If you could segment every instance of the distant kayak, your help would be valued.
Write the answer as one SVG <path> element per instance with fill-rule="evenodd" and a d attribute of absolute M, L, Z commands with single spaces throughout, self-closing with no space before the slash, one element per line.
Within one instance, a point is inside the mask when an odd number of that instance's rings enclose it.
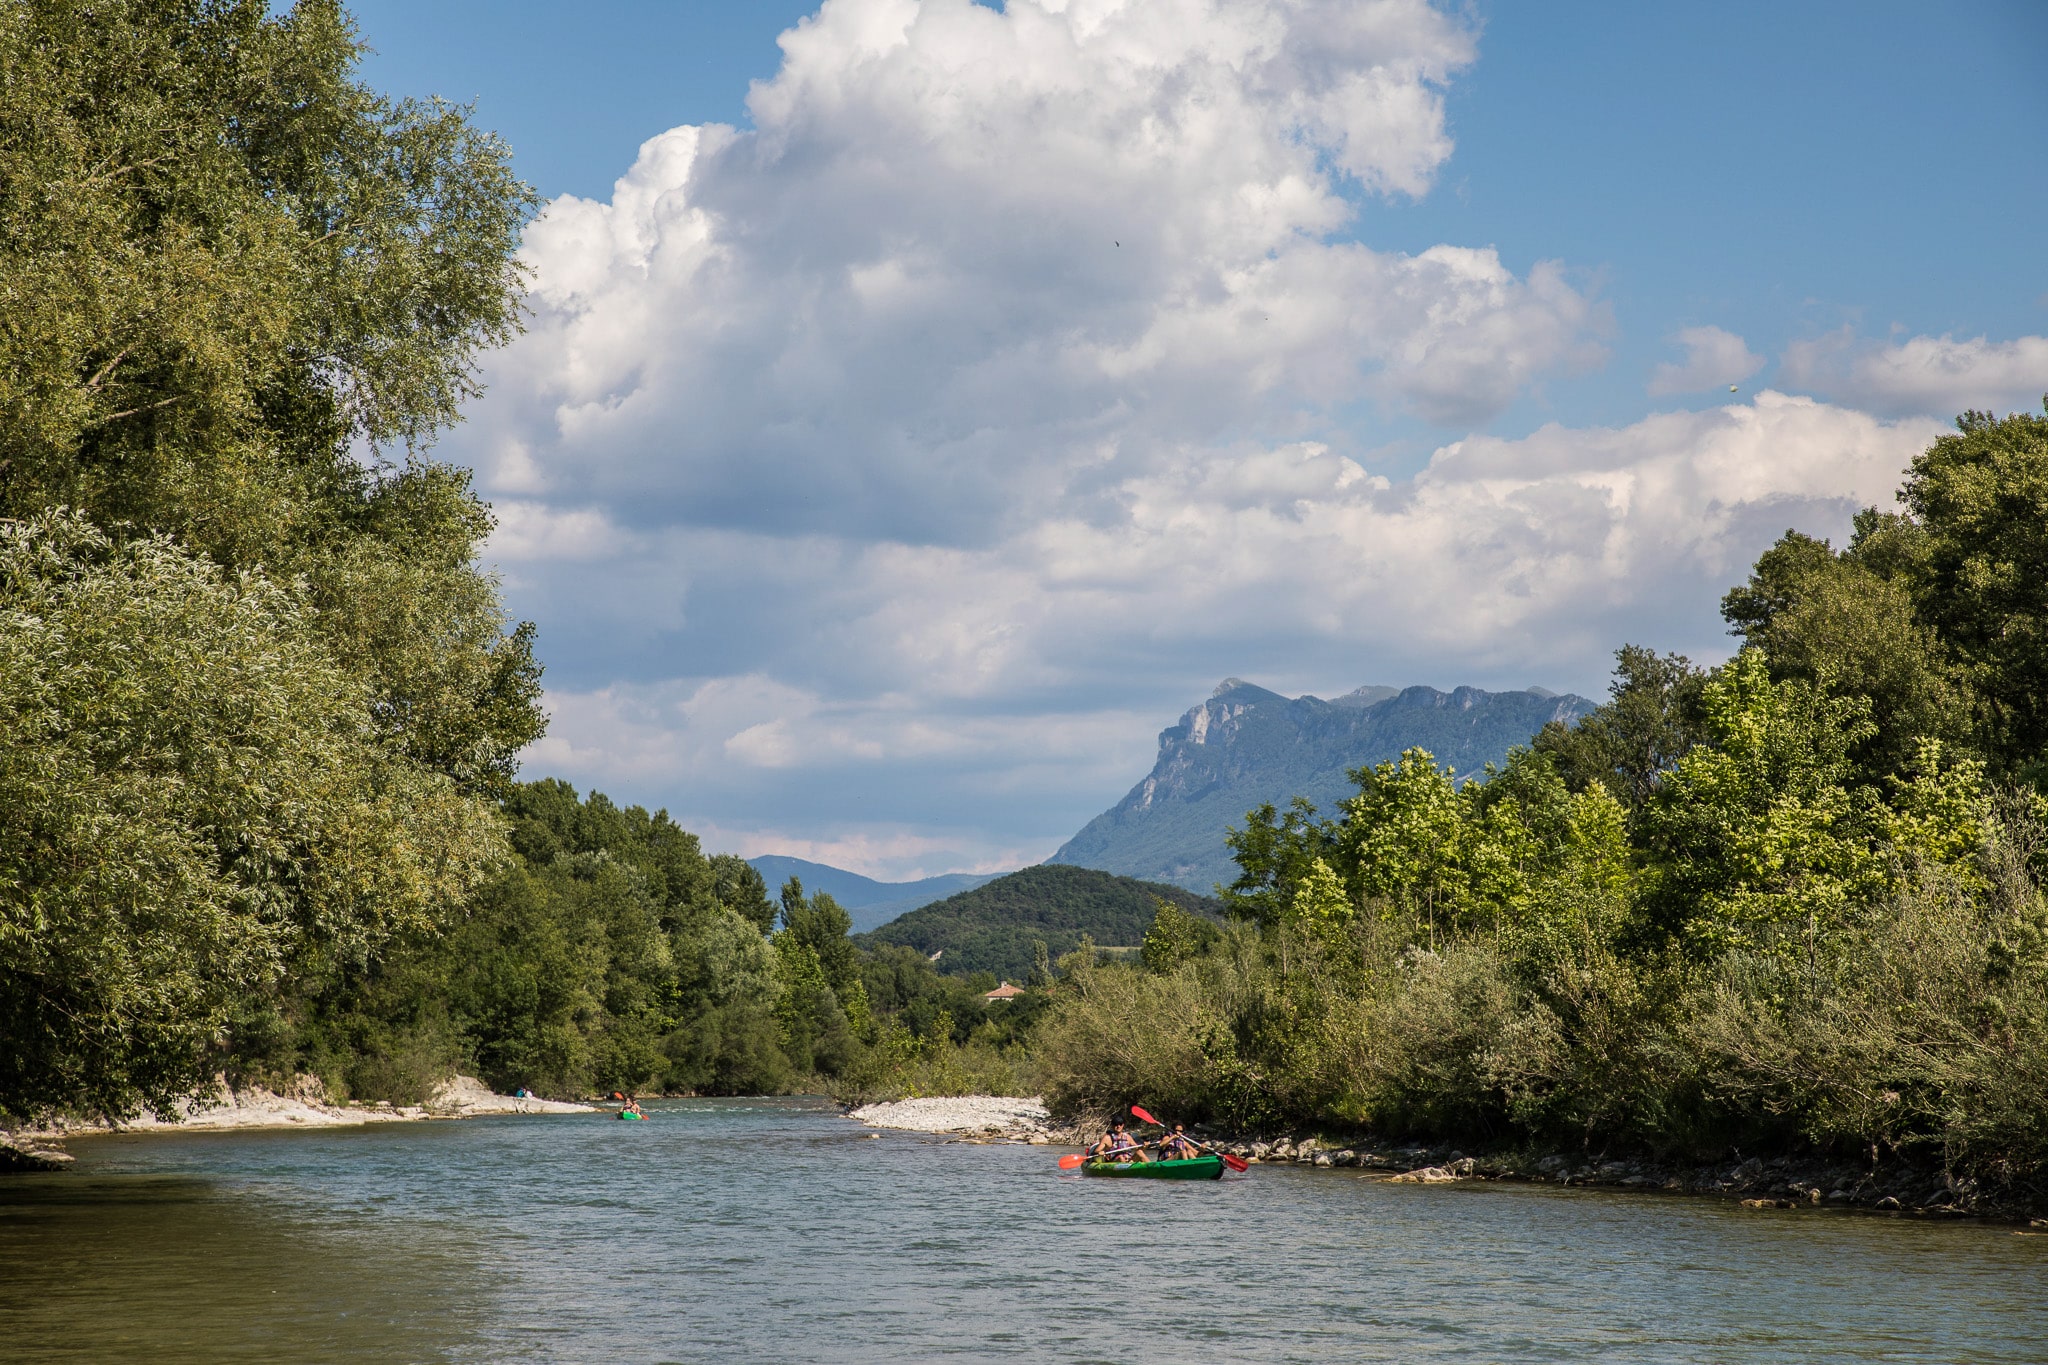
<path fill-rule="evenodd" d="M 1187 1180 L 1220 1179 L 1225 1164 L 1219 1155 L 1208 1154 L 1191 1159 L 1124 1163 L 1097 1161 L 1088 1162 L 1079 1167 L 1085 1176 Z"/>
<path fill-rule="evenodd" d="M 621 1111 L 615 1116 L 620 1120 L 632 1121 L 639 1120 L 643 1120 L 647 1117 L 641 1113 Z"/>

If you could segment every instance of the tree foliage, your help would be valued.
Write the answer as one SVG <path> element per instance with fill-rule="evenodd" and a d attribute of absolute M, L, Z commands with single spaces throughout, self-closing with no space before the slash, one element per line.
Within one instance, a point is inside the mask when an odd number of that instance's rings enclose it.
<path fill-rule="evenodd" d="M 333 664 L 302 593 L 253 571 L 233 576 L 162 537 L 115 542 L 74 514 L 45 514 L 0 531 L 0 806 L 0 1103 L 17 1115 L 60 1104 L 114 1114 L 167 1101 L 211 1077 L 216 1043 L 237 1008 L 275 994 L 292 975 L 366 962 L 394 937 L 437 930 L 497 858 L 501 840 L 494 811 L 380 742 L 370 689 Z"/>

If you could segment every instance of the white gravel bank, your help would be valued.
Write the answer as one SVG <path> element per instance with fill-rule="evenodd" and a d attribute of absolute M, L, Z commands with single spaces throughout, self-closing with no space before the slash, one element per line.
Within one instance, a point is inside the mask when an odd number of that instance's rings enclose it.
<path fill-rule="evenodd" d="M 563 1113 L 594 1112 L 591 1105 L 498 1095 L 476 1078 L 458 1075 L 443 1083 L 424 1106 L 332 1104 L 317 1077 L 301 1076 L 297 1084 L 280 1092 L 263 1087 L 223 1088 L 219 1098 L 181 1101 L 176 1108 L 181 1118 L 167 1121 L 146 1113 L 119 1124 L 64 1122 L 20 1134 L 23 1138 L 48 1140 L 99 1132 L 162 1131 L 207 1131 L 264 1128 L 302 1128 L 356 1126 L 378 1123 L 516 1113 Z"/>
<path fill-rule="evenodd" d="M 545 1100 L 535 1097 L 517 1097 L 495 1093 L 477 1078 L 457 1075 L 442 1084 L 429 1100 L 426 1109 L 431 1117 L 467 1117 L 490 1114 L 553 1114 L 595 1112 L 595 1106 L 581 1103 Z"/>
<path fill-rule="evenodd" d="M 871 1126 L 932 1133 L 966 1133 L 1027 1138 L 1044 1135 L 1052 1128 L 1046 1108 L 1038 1098 L 975 1096 L 912 1099 L 868 1105 L 851 1111 L 849 1117 Z"/>

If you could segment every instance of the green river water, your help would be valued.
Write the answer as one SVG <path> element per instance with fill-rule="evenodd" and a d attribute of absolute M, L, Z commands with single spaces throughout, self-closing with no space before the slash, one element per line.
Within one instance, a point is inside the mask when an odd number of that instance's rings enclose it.
<path fill-rule="evenodd" d="M 1706 1200 L 1506 1185 L 1394 1186 L 1350 1171 L 1263 1167 L 1210 1184 L 1092 1180 L 1060 1175 L 1047 1148 L 953 1145 L 906 1133 L 872 1139 L 820 1100 L 659 1101 L 642 1125 L 596 1116 L 505 1118 L 334 1131 L 106 1136 L 75 1141 L 75 1170 L 0 1180 L 0 1360 L 559 1361 L 2011 1361 L 2048 1361 L 2048 1239 L 1982 1223 L 1931 1223 L 1827 1211 L 1754 1211 Z"/>

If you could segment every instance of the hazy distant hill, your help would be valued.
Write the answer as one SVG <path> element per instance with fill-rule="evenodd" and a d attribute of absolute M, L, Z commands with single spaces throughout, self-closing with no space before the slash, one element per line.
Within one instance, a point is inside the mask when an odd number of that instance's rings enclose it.
<path fill-rule="evenodd" d="M 765 878 L 772 899 L 791 875 L 800 878 L 807 892 L 826 891 L 849 913 L 856 934 L 877 927 L 910 910 L 984 884 L 1000 874 L 946 874 L 914 881 L 895 883 L 882 882 L 836 867 L 780 855 L 766 855 L 746 860 Z"/>
<path fill-rule="evenodd" d="M 1595 706 L 1584 698 L 1535 690 L 1495 693 L 1462 686 L 1447 694 L 1428 687 L 1367 687 L 1329 702 L 1309 695 L 1291 699 L 1233 678 L 1162 734 L 1155 769 L 1116 806 L 1091 821 L 1049 860 L 1175 884 L 1204 892 L 1236 878 L 1223 837 L 1228 826 L 1242 826 L 1245 811 L 1269 801 L 1283 807 L 1294 795 L 1304 795 L 1327 813 L 1354 788 L 1344 777 L 1347 769 L 1392 759 L 1409 747 L 1422 746 L 1463 775 L 1477 773 L 1489 762 L 1502 762 L 1511 746 L 1528 742 L 1548 720 L 1574 720 Z"/>
<path fill-rule="evenodd" d="M 948 972 L 986 971 L 1021 984 L 1034 963 L 1033 940 L 1045 940 L 1051 959 L 1072 950 L 1085 932 L 1100 946 L 1134 946 L 1140 943 L 1156 912 L 1156 900 L 1163 897 L 1193 912 L 1214 917 L 1222 909 L 1216 901 L 1178 888 L 1077 867 L 1042 865 L 1015 872 L 909 913 L 865 936 L 865 941 L 905 944 L 927 954 L 943 950 L 938 966 Z"/>

